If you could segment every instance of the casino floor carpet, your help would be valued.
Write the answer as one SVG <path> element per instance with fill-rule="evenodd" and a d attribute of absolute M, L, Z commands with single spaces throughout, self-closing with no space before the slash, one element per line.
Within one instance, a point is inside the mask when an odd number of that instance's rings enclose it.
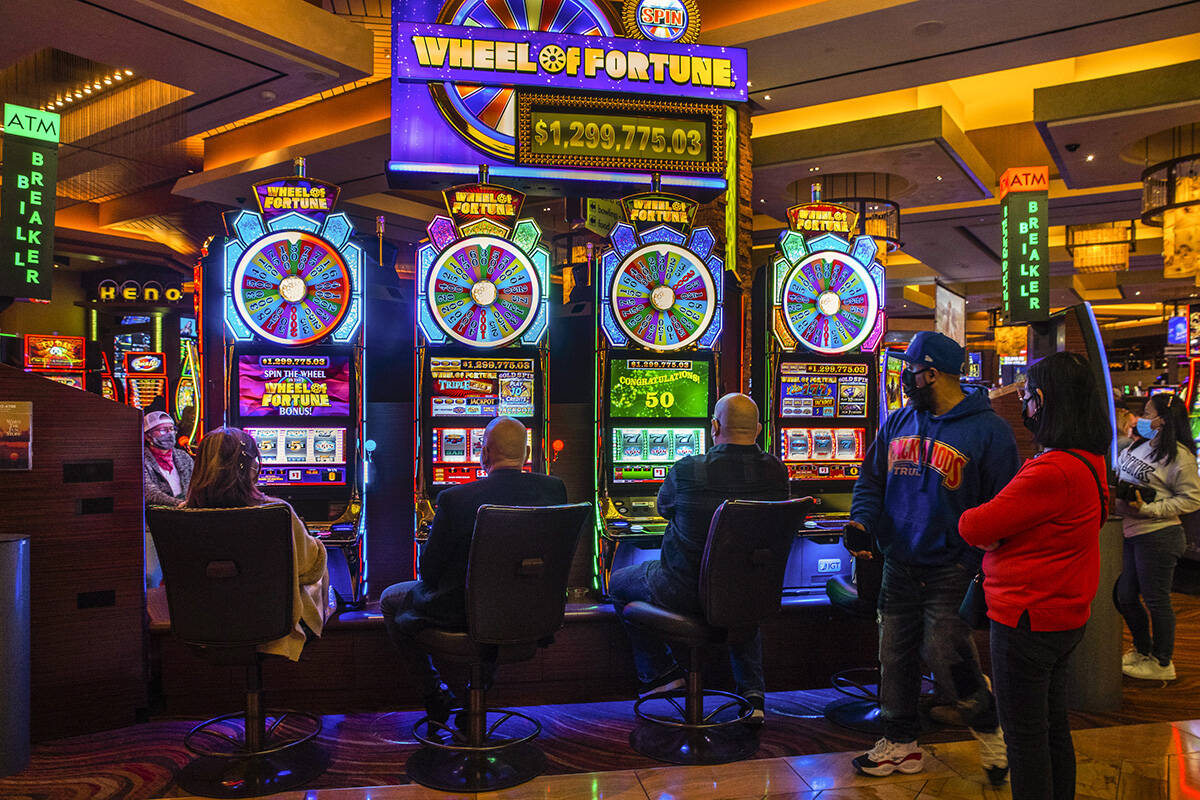
<path fill-rule="evenodd" d="M 181 740 L 193 722 L 162 719 L 122 729 L 35 745 L 31 764 L 22 773 L 0 780 L 0 798 L 7 800 L 135 800 L 181 796 L 173 776 L 189 758 Z M 1186 762 L 1200 780 L 1200 721 L 1177 727 L 1137 725 L 1200 719 L 1200 596 L 1174 595 L 1179 618 L 1179 644 L 1176 656 L 1179 679 L 1165 686 L 1125 679 L 1122 710 L 1111 714 L 1074 714 L 1073 722 L 1082 755 L 1093 738 L 1101 755 L 1116 747 L 1106 774 L 1102 769 L 1095 779 L 1116 791 L 1122 759 L 1134 761 L 1142 757 L 1119 742 L 1150 741 L 1178 754 L 1193 751 L 1178 742 L 1194 742 L 1196 755 Z M 638 776 L 642 787 L 650 786 L 642 775 L 664 775 L 659 764 L 630 751 L 627 738 L 632 727 L 631 701 L 533 707 L 529 710 L 545 727 L 538 742 L 548 756 L 547 774 L 608 773 Z M 331 754 L 331 766 L 310 789 L 393 786 L 407 783 L 403 765 L 415 746 L 408 734 L 417 712 L 325 716 L 320 743 Z M 755 773 L 767 774 L 785 764 L 784 775 L 811 775 L 813 769 L 836 773 L 832 760 L 827 769 L 820 755 L 868 748 L 873 739 L 832 725 L 821 717 L 821 707 L 837 696 L 830 690 L 772 693 L 768 699 L 769 722 L 762 735 Z M 923 736 L 943 763 L 952 765 L 973 746 L 965 729 L 944 728 Z M 1178 775 L 1181 767 L 1154 766 L 1161 753 L 1129 768 Z M 540 797 L 580 797 L 575 791 L 539 793 Z M 722 767 L 720 774 L 739 774 L 749 767 Z M 812 797 L 811 792 L 788 792 L 779 797 Z M 743 795 L 707 794 L 694 796 L 763 796 L 756 790 Z M 650 797 L 685 796 L 665 790 Z M 1093 730 L 1116 726 L 1132 726 L 1109 731 Z M 1152 791 L 1145 796 L 1177 796 Z M 839 794 L 828 793 L 822 797 L 832 800 Z M 913 797 L 907 790 L 895 797 Z M 960 796 L 981 796 L 975 791 Z"/>

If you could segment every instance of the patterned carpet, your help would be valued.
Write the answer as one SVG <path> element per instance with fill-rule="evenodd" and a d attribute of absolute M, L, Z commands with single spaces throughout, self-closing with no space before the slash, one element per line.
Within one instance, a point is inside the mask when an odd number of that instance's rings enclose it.
<path fill-rule="evenodd" d="M 160 720 L 123 729 L 37 745 L 29 768 L 15 776 L 0 780 L 0 798 L 7 800 L 137 800 L 182 794 L 174 787 L 174 773 L 190 759 L 181 741 L 192 722 Z M 548 773 L 562 773 L 645 768 L 657 764 L 630 751 L 627 738 L 633 726 L 630 701 L 535 707 L 529 710 L 545 727 L 538 741 L 548 756 Z M 325 716 L 320 743 L 331 755 L 331 767 L 310 788 L 392 785 L 405 783 L 404 763 L 416 746 L 408 736 L 417 712 Z M 1200 718 L 1200 598 L 1176 594 L 1179 636 L 1176 658 L 1179 679 L 1164 687 L 1125 679 L 1122 711 L 1112 714 L 1076 714 L 1073 721 L 1076 728 Z M 768 701 L 769 723 L 763 733 L 758 758 L 843 751 L 871 745 L 871 738 L 835 726 L 822 719 L 820 709 L 837 695 L 830 690 L 774 693 Z M 927 743 L 968 738 L 964 729 L 941 729 L 922 737 Z"/>

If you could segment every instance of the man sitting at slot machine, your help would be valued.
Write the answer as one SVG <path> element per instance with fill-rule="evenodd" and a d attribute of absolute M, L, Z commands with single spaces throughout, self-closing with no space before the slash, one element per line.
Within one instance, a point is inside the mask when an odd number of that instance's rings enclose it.
<path fill-rule="evenodd" d="M 703 614 L 699 596 L 700 567 L 713 514 L 721 503 L 729 499 L 785 500 L 789 494 L 788 471 L 779 459 L 763 451 L 755 442 L 761 429 L 758 406 L 745 394 L 727 394 L 718 400 L 711 423 L 713 447 L 704 454 L 684 457 L 672 465 L 657 496 L 657 510 L 669 522 L 663 537 L 660 560 L 645 562 L 615 571 L 609 579 L 608 592 L 619 615 L 628 602 L 645 601 L 682 613 Z M 642 697 L 683 689 L 687 675 L 671 656 L 665 643 L 646 631 L 627 623 Z M 760 634 L 751 640 L 730 646 L 730 658 L 738 693 L 749 700 L 754 709 L 748 724 L 763 725 L 765 688 Z"/>
<path fill-rule="evenodd" d="M 453 629 L 467 628 L 466 582 L 469 553 L 477 509 L 486 504 L 513 506 L 547 506 L 567 503 L 566 485 L 557 477 L 522 471 L 529 457 L 527 428 L 511 417 L 499 417 L 489 423 L 484 432 L 480 462 L 488 476 L 472 483 L 448 488 L 438 495 L 437 508 L 420 562 L 420 579 L 388 586 L 380 598 L 380 608 L 388 633 L 420 688 L 428 718 L 443 723 L 460 704 L 434 667 L 431 656 L 410 638 L 428 625 Z"/>

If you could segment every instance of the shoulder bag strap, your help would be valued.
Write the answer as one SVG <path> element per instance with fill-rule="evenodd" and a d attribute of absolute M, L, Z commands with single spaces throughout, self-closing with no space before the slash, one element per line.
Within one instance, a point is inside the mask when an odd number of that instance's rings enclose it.
<path fill-rule="evenodd" d="M 1102 528 L 1107 517 L 1107 511 L 1106 494 L 1095 469 L 1088 460 L 1071 450 L 1064 449 L 1058 451 L 1069 455 L 1076 459 L 1085 465 L 1094 478 L 1098 491 L 1101 513 L 1100 524 Z"/>

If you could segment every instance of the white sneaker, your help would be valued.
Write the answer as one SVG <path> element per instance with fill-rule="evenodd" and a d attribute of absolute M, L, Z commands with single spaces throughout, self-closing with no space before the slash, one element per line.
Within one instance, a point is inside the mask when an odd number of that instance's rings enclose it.
<path fill-rule="evenodd" d="M 980 756 L 981 764 L 990 781 L 993 786 L 1000 786 L 1006 779 L 1009 768 L 1007 756 L 1007 749 L 1002 730 L 998 727 L 994 732 L 985 732 L 970 728 L 971 733 L 980 742 Z"/>
<path fill-rule="evenodd" d="M 1176 672 L 1173 661 L 1164 666 L 1159 664 L 1155 658 L 1146 658 L 1139 663 L 1127 666 L 1123 666 L 1122 671 L 1127 676 L 1144 680 L 1157 681 L 1168 681 L 1176 679 Z"/>
<path fill-rule="evenodd" d="M 1135 648 L 1132 648 L 1125 652 L 1122 658 L 1122 668 L 1133 666 L 1143 661 L 1151 659 L 1151 657 L 1142 653 Z"/>
<path fill-rule="evenodd" d="M 853 765 L 861 773 L 872 776 L 886 776 L 898 771 L 909 775 L 923 770 L 923 752 L 915 741 L 903 743 L 892 742 L 886 738 L 880 738 L 871 750 L 853 759 Z"/>

